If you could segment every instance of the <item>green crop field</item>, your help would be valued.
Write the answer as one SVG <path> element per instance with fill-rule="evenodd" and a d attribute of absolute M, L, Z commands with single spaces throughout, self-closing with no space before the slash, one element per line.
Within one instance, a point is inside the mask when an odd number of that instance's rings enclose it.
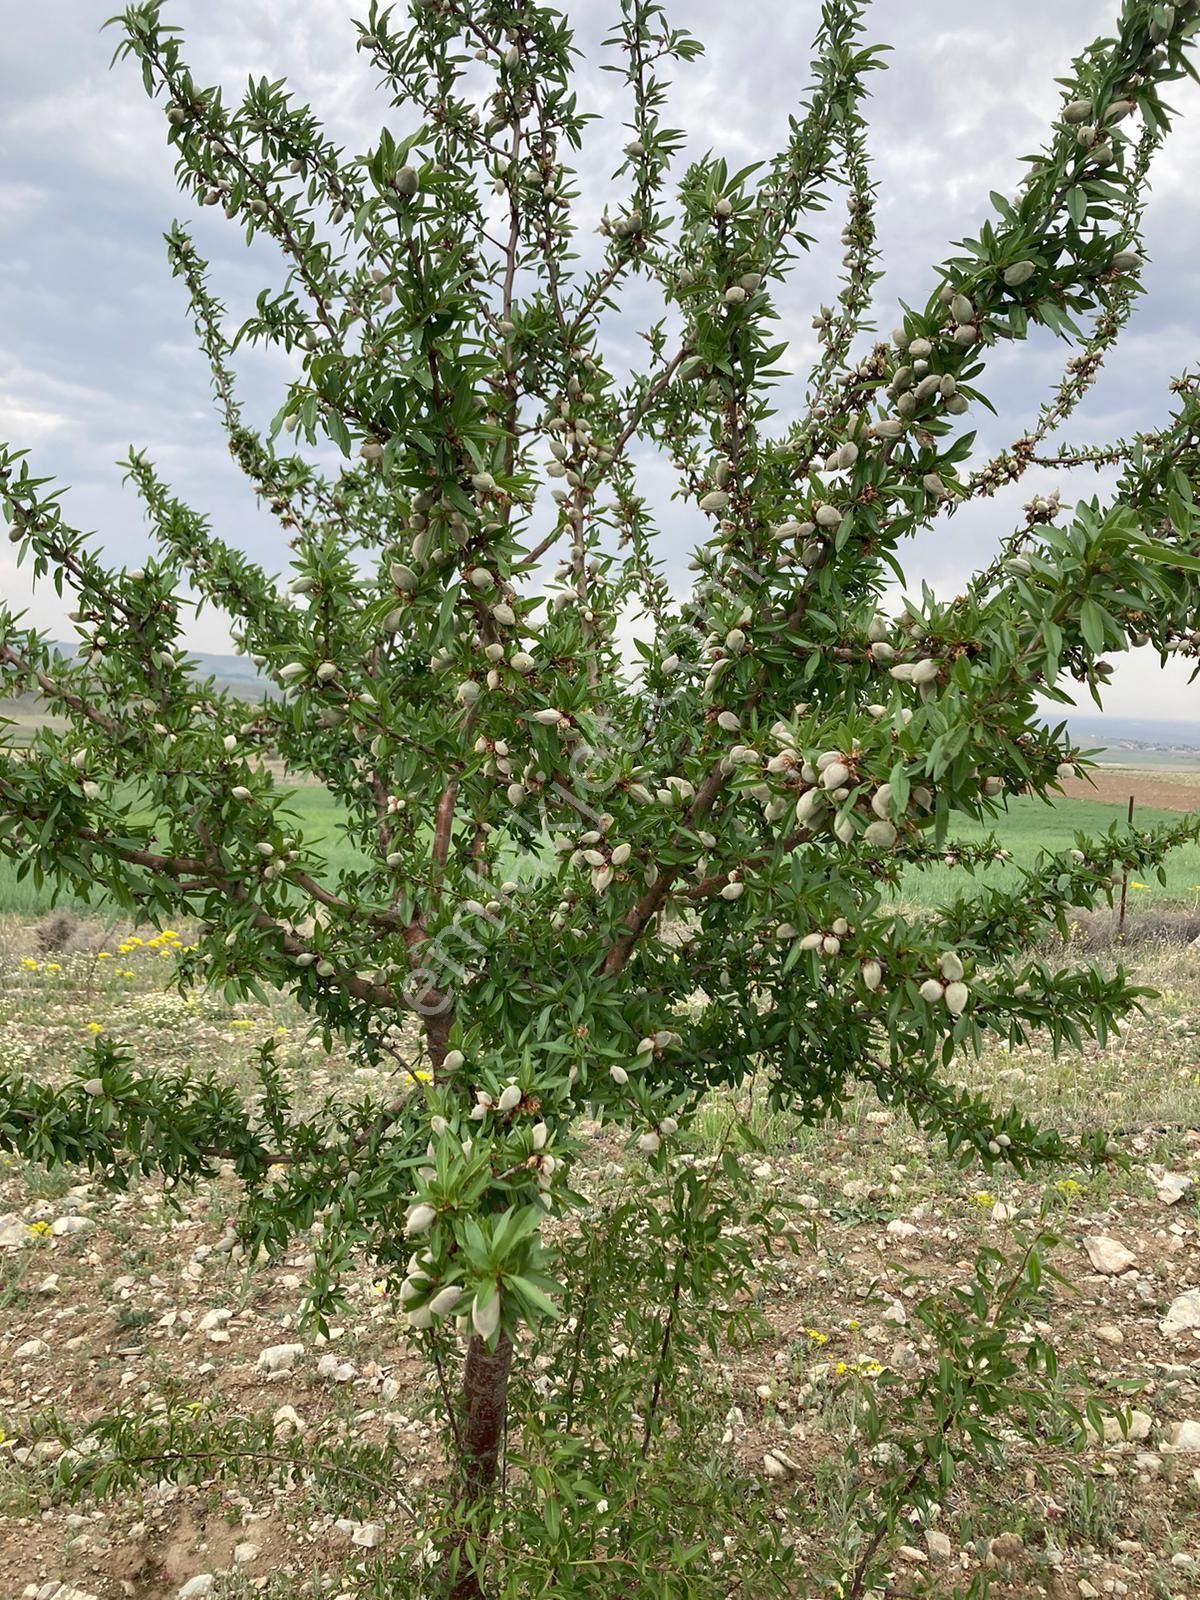
<path fill-rule="evenodd" d="M 973 875 L 941 864 L 906 874 L 902 899 L 917 905 L 938 903 L 949 894 L 969 893 L 981 885 L 1003 886 L 1017 882 L 1018 867 L 1031 865 L 1040 850 L 1070 848 L 1077 833 L 1100 835 L 1116 823 L 1124 826 L 1124 807 L 1088 800 L 1064 799 L 1052 808 L 1032 799 L 1017 799 L 992 830 L 1013 858 L 1011 863 L 995 864 Z M 344 867 L 361 864 L 364 858 L 341 833 L 339 809 L 326 791 L 313 785 L 294 789 L 290 806 L 306 841 L 325 859 L 332 878 Z M 1190 845 L 1177 850 L 1167 864 L 1165 885 L 1152 878 L 1130 889 L 1131 904 L 1156 903 L 1200 907 L 1200 845 Z M 51 908 L 49 889 L 37 889 L 29 879 L 18 881 L 14 864 L 0 860 L 0 914 L 36 916 Z M 1137 825 L 1143 828 L 1177 819 L 1180 813 L 1146 808 L 1137 812 Z M 959 841 L 980 840 L 989 830 L 964 822 L 954 833 Z M 104 901 L 93 901 L 93 910 L 104 911 Z M 78 902 L 59 902 L 78 908 Z"/>
<path fill-rule="evenodd" d="M 1005 849 L 1012 853 L 1012 863 L 994 864 L 970 877 L 964 871 L 941 864 L 905 875 L 904 900 L 922 904 L 942 903 L 948 895 L 970 892 L 971 885 L 1006 886 L 1017 882 L 1020 866 L 1030 867 L 1041 850 L 1059 851 L 1071 848 L 1079 832 L 1097 838 L 1116 824 L 1125 828 L 1125 807 L 1089 800 L 1063 799 L 1051 807 L 1035 799 L 1022 798 L 1012 801 L 1007 812 L 991 829 L 964 822 L 953 834 L 959 841 L 978 841 L 993 831 Z M 1152 876 L 1144 881 L 1135 879 L 1130 890 L 1130 900 L 1200 906 L 1200 844 L 1179 847 L 1167 860 L 1165 885 Z M 1139 808 L 1135 820 L 1136 828 L 1143 829 L 1179 820 L 1180 812 Z"/>

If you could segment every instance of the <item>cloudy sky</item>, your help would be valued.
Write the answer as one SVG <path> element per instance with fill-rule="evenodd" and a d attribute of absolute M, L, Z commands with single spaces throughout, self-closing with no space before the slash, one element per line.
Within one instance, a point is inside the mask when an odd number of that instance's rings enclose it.
<path fill-rule="evenodd" d="M 147 450 L 181 495 L 273 571 L 285 564 L 282 540 L 230 460 L 209 402 L 207 369 L 192 340 L 183 295 L 166 267 L 162 233 L 176 215 L 188 220 L 236 321 L 279 273 L 269 245 L 247 251 L 235 226 L 177 196 L 161 110 L 146 99 L 132 64 L 108 66 L 116 35 L 99 31 L 117 0 L 57 0 L 52 5 L 7 7 L 0 95 L 0 438 L 30 448 L 35 469 L 70 485 L 69 519 L 99 533 L 113 555 L 135 561 L 147 548 L 137 500 L 122 489 L 116 462 L 131 444 Z M 880 327 L 891 328 L 898 298 L 922 298 L 946 244 L 978 230 L 991 188 L 1011 192 L 1021 175 L 1020 157 L 1037 149 L 1058 95 L 1053 80 L 1118 11 L 1116 0 L 1010 0 L 1002 7 L 951 0 L 876 0 L 870 35 L 892 46 L 886 73 L 873 74 L 873 159 L 882 190 L 880 229 L 888 271 L 876 294 Z M 187 54 L 197 78 L 236 95 L 250 75 L 284 76 L 353 155 L 366 149 L 383 125 L 403 132 L 404 112 L 390 109 L 355 47 L 351 17 L 366 11 L 362 0 L 170 0 L 165 15 L 187 33 Z M 1200 352 L 1200 92 L 1187 83 L 1171 96 L 1180 124 L 1156 166 L 1147 224 L 1148 292 L 1121 347 L 1065 437 L 1103 441 L 1165 417 L 1167 380 Z M 807 83 L 807 49 L 819 17 L 819 1 L 680 0 L 667 11 L 706 43 L 705 57 L 679 72 L 669 121 L 692 131 L 690 154 L 711 149 L 738 166 L 774 153 Z M 1031 473 L 1012 497 L 970 507 L 905 551 L 909 577 L 948 595 L 1019 517 L 1021 504 L 1042 485 Z M 589 60 L 579 87 L 584 108 L 602 113 L 581 160 L 587 197 L 598 212 L 623 134 L 613 77 L 598 71 L 599 49 L 616 0 L 565 0 Z M 994 357 L 989 392 L 1005 420 L 981 424 L 981 450 L 1010 442 L 1058 378 L 1064 351 L 1048 340 Z M 1142 652 L 1121 660 L 1108 706 L 1115 715 L 1200 719 L 1200 692 L 1179 664 L 1164 672 Z M 799 389 L 812 347 L 807 318 L 835 289 L 836 252 L 801 262 L 783 309 Z M 0 547 L 0 594 L 62 638 L 69 633 L 53 591 L 34 593 Z M 249 359 L 244 389 L 252 416 L 264 421 L 277 407 L 287 369 L 274 358 Z M 673 574 L 681 580 L 692 522 L 677 508 L 664 509 Z M 202 616 L 189 640 L 198 649 L 228 648 L 219 620 Z M 1069 499 L 1105 488 L 1090 472 L 1063 484 Z M 611 333 L 628 348 L 630 324 Z"/>

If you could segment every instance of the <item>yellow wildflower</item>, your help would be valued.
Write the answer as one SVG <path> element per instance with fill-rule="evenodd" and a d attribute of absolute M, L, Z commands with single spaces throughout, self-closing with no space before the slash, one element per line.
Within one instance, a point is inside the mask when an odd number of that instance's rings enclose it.
<path fill-rule="evenodd" d="M 96 960 L 111 959 L 112 957 L 112 953 L 106 950 L 101 950 L 96 953 Z"/>
<path fill-rule="evenodd" d="M 104 1024 L 90 1019 L 85 1025 L 87 1030 L 92 1033 L 97 1034 L 103 1031 Z"/>
<path fill-rule="evenodd" d="M 55 962 L 45 963 L 45 971 L 54 973 L 61 972 L 62 968 L 60 963 Z"/>
<path fill-rule="evenodd" d="M 846 1361 L 838 1361 L 835 1367 L 835 1371 L 838 1376 L 844 1375 L 849 1370 Z"/>
<path fill-rule="evenodd" d="M 819 1330 L 814 1328 L 807 1328 L 805 1332 L 808 1339 L 818 1346 L 822 1346 L 828 1342 L 828 1336 Z"/>
<path fill-rule="evenodd" d="M 847 1325 L 848 1331 L 856 1331 L 861 1327 L 861 1323 L 859 1319 L 853 1318 L 848 1321 Z"/>
<path fill-rule="evenodd" d="M 1075 1179 L 1065 1178 L 1056 1181 L 1054 1187 L 1059 1194 L 1066 1198 L 1072 1198 L 1084 1193 L 1084 1185 Z"/>
<path fill-rule="evenodd" d="M 990 1191 L 976 1191 L 972 1197 L 975 1204 L 981 1207 L 989 1208 L 995 1204 L 995 1197 Z"/>
<path fill-rule="evenodd" d="M 118 975 L 124 978 L 131 978 L 135 977 L 135 972 L 131 969 L 121 969 Z"/>
<path fill-rule="evenodd" d="M 27 957 L 22 959 L 20 964 L 25 970 L 33 972 L 38 970 L 38 962 L 32 958 Z"/>
<path fill-rule="evenodd" d="M 37 1237 L 46 1237 L 52 1234 L 52 1226 L 50 1222 L 42 1220 L 28 1225 L 28 1232 Z"/>
<path fill-rule="evenodd" d="M 1147 885 L 1143 882 L 1132 880 L 1128 883 L 1130 888 L 1136 890 L 1143 890 L 1147 888 Z"/>
<path fill-rule="evenodd" d="M 418 1069 L 410 1072 L 406 1075 L 412 1080 L 424 1084 L 433 1082 L 432 1074 L 426 1071 Z"/>
<path fill-rule="evenodd" d="M 244 1018 L 237 1018 L 232 1020 L 231 1026 L 238 1028 L 251 1028 L 256 1025 L 254 1019 Z"/>

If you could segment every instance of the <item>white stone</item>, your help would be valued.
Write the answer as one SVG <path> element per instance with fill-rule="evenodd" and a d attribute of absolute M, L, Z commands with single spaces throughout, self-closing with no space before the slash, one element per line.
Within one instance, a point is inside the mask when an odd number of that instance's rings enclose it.
<path fill-rule="evenodd" d="M 1124 1345 L 1124 1336 L 1122 1331 L 1116 1324 L 1102 1324 L 1095 1329 L 1096 1337 L 1105 1343 L 1115 1346 Z"/>
<path fill-rule="evenodd" d="M 931 1558 L 936 1562 L 949 1562 L 952 1556 L 952 1546 L 949 1537 L 942 1531 L 935 1529 L 928 1529 L 925 1533 L 925 1542 Z"/>
<path fill-rule="evenodd" d="M 45 1295 L 55 1294 L 59 1292 L 60 1286 L 59 1275 L 53 1273 L 46 1276 L 38 1286 L 38 1293 Z"/>
<path fill-rule="evenodd" d="M 1106 1235 L 1092 1235 L 1083 1239 L 1083 1246 L 1095 1271 L 1105 1276 L 1118 1276 L 1130 1270 L 1136 1263 L 1136 1256 L 1118 1240 Z"/>
<path fill-rule="evenodd" d="M 1200 1452 L 1200 1420 L 1188 1419 L 1176 1424 L 1171 1431 L 1170 1442 L 1175 1450 L 1187 1452 Z"/>
<path fill-rule="evenodd" d="M 8 1214 L 0 1218 L 0 1248 L 24 1248 L 30 1241 L 27 1226 L 17 1214 Z"/>
<path fill-rule="evenodd" d="M 1151 1431 L 1152 1420 L 1149 1414 L 1134 1408 L 1129 1414 L 1127 1434 L 1123 1429 L 1121 1417 L 1115 1415 L 1105 1416 L 1103 1420 L 1103 1440 L 1106 1445 L 1118 1446 L 1126 1442 L 1141 1443 L 1148 1439 Z M 1096 1442 L 1098 1437 L 1089 1423 L 1086 1429 L 1088 1437 L 1092 1442 Z"/>
<path fill-rule="evenodd" d="M 304 1352 L 304 1344 L 282 1344 L 265 1348 L 260 1352 L 257 1362 L 258 1370 L 268 1373 L 277 1373 L 290 1371 L 294 1366 L 296 1361 Z"/>
<path fill-rule="evenodd" d="M 1165 1205 L 1174 1205 L 1186 1197 L 1193 1188 L 1192 1180 L 1188 1174 L 1170 1171 L 1156 1171 L 1152 1169 L 1151 1174 L 1157 1197 Z"/>
<path fill-rule="evenodd" d="M 89 1217 L 74 1215 L 67 1215 L 55 1219 L 52 1225 L 52 1234 L 59 1237 L 82 1233 L 91 1229 L 96 1225 Z"/>
<path fill-rule="evenodd" d="M 384 1535 L 384 1527 L 377 1523 L 366 1523 L 357 1526 L 351 1536 L 351 1541 L 354 1545 L 370 1549 L 376 1547 L 381 1541 Z"/>
<path fill-rule="evenodd" d="M 335 1355 L 328 1353 L 320 1358 L 317 1369 L 318 1376 L 340 1383 L 346 1383 L 352 1381 L 357 1375 L 357 1370 L 352 1362 L 339 1362 Z"/>
<path fill-rule="evenodd" d="M 219 1308 L 208 1311 L 204 1314 L 197 1325 L 198 1331 L 205 1332 L 222 1329 L 230 1320 L 233 1313 L 229 1308 Z"/>
<path fill-rule="evenodd" d="M 1161 1333 L 1168 1336 L 1200 1327 L 1200 1289 L 1192 1289 L 1181 1294 L 1172 1301 L 1160 1326 Z"/>
<path fill-rule="evenodd" d="M 194 1576 L 183 1584 L 177 1592 L 177 1600 L 199 1600 L 210 1593 L 214 1583 L 214 1575 L 210 1573 L 202 1573 Z"/>
<path fill-rule="evenodd" d="M 920 1231 L 915 1225 L 905 1220 L 897 1218 L 892 1220 L 887 1224 L 886 1231 L 891 1236 L 903 1239 L 908 1239 L 919 1236 Z"/>
<path fill-rule="evenodd" d="M 251 1542 L 244 1542 L 236 1545 L 233 1552 L 233 1559 L 236 1565 L 243 1565 L 251 1563 L 261 1554 L 261 1547 Z"/>
<path fill-rule="evenodd" d="M 300 1434 L 305 1430 L 304 1420 L 292 1406 L 284 1404 L 275 1410 L 272 1418 L 275 1437 L 281 1441 Z"/>
<path fill-rule="evenodd" d="M 1149 1438 L 1152 1425 L 1152 1419 L 1148 1414 L 1135 1408 L 1130 1411 L 1128 1438 L 1135 1442 L 1143 1442 Z"/>
<path fill-rule="evenodd" d="M 17 1360 L 29 1359 L 45 1353 L 49 1348 L 45 1340 L 36 1337 L 25 1342 L 14 1351 L 13 1358 Z"/>
<path fill-rule="evenodd" d="M 907 1325 L 907 1315 L 901 1300 L 891 1297 L 881 1313 L 881 1320 L 900 1326 Z"/>

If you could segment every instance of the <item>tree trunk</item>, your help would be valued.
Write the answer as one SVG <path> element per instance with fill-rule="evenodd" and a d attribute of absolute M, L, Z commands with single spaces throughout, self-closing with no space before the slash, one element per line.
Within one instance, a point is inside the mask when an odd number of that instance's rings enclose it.
<path fill-rule="evenodd" d="M 473 1335 L 468 1347 L 462 1385 L 464 1417 L 461 1435 L 461 1476 L 456 1496 L 459 1527 L 452 1549 L 458 1553 L 459 1567 L 448 1587 L 449 1600 L 483 1600 L 484 1591 L 466 1556 L 465 1547 L 470 1540 L 478 1553 L 483 1545 L 477 1531 L 492 1498 L 504 1436 L 508 1385 L 513 1353 L 511 1341 L 502 1334 L 494 1352 L 489 1352 L 483 1340 Z"/>

